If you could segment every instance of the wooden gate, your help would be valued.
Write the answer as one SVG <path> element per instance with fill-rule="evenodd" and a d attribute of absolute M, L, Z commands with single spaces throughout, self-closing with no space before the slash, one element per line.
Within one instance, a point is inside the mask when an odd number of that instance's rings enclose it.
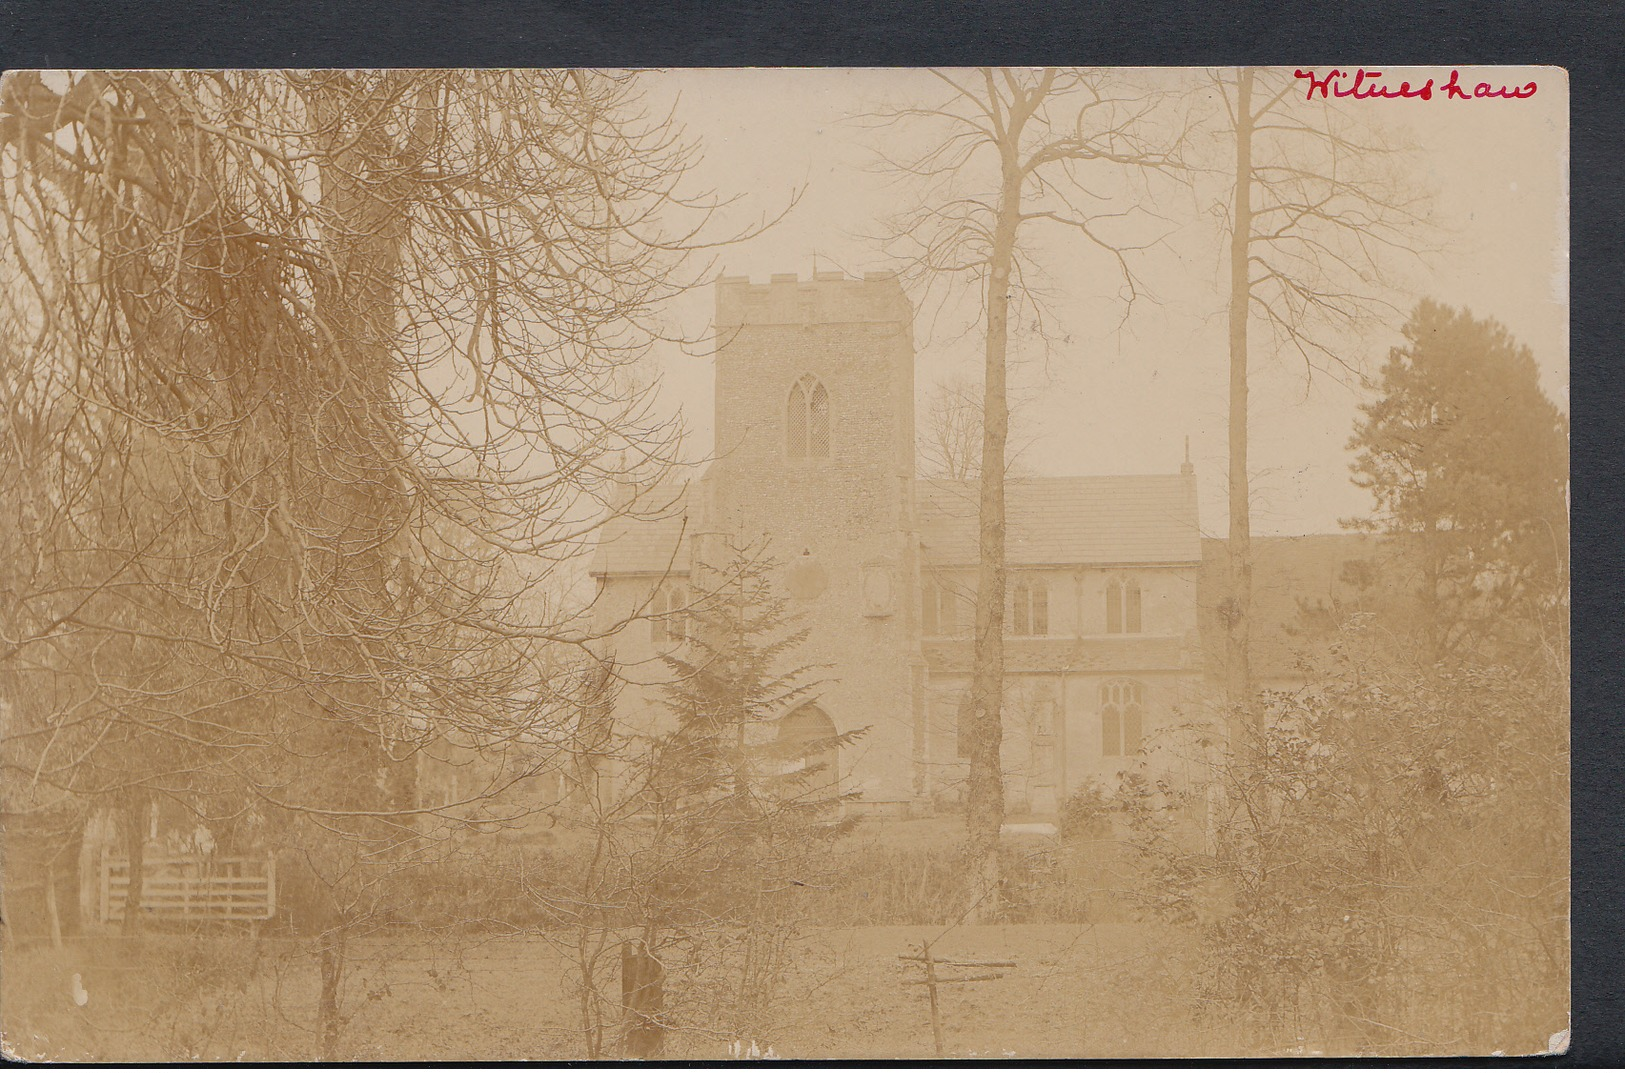
<path fill-rule="evenodd" d="M 141 909 L 155 918 L 206 920 L 264 920 L 275 913 L 275 858 L 148 855 L 144 858 Z M 129 859 L 103 852 L 100 871 L 99 918 L 103 923 L 123 920 L 130 879 Z"/>

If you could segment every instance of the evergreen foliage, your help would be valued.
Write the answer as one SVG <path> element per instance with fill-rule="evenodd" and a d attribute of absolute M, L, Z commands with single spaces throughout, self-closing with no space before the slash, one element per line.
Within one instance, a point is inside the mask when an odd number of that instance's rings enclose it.
<path fill-rule="evenodd" d="M 1403 328 L 1406 344 L 1392 349 L 1379 377 L 1380 397 L 1366 404 L 1348 447 L 1358 454 L 1351 466 L 1355 483 L 1372 492 L 1374 518 L 1348 524 L 1399 536 L 1416 564 L 1421 637 L 1431 658 L 1443 658 L 1465 646 L 1533 642 L 1565 644 L 1569 553 L 1567 417 L 1541 392 L 1534 356 L 1498 323 L 1424 299 Z"/>

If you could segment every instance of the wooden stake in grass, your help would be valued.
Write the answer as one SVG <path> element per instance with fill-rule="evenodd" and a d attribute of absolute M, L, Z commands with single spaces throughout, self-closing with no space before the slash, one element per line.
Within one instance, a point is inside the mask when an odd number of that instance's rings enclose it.
<path fill-rule="evenodd" d="M 944 1058 L 944 1048 L 939 1013 L 937 983 L 935 972 L 935 962 L 931 955 L 929 942 L 921 945 L 926 972 L 926 983 L 928 987 L 931 1021 L 937 1058 Z"/>
<path fill-rule="evenodd" d="M 1002 978 L 1003 973 L 989 973 L 943 977 L 937 975 L 936 968 L 939 964 L 960 968 L 1013 968 L 1017 963 L 1013 960 L 961 959 L 953 960 L 936 958 L 931 952 L 931 943 L 921 943 L 919 955 L 897 955 L 901 961 L 920 963 L 924 973 L 923 979 L 905 981 L 914 985 L 924 985 L 927 989 L 935 1048 L 938 1059 L 945 1057 L 938 997 L 938 985 L 980 982 Z"/>

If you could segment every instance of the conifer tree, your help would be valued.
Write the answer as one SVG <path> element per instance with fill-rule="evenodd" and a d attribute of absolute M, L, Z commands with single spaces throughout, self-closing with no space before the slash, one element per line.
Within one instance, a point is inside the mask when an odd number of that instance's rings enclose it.
<path fill-rule="evenodd" d="M 1403 328 L 1406 344 L 1392 349 L 1379 379 L 1380 397 L 1364 405 L 1349 447 L 1359 453 L 1351 466 L 1354 482 L 1374 495 L 1375 519 L 1350 525 L 1380 529 L 1401 539 L 1418 569 L 1419 631 L 1426 652 L 1434 661 L 1461 654 L 1466 647 L 1539 639 L 1565 650 L 1568 571 L 1568 419 L 1542 392 L 1533 355 L 1498 323 L 1424 299 Z"/>
<path fill-rule="evenodd" d="M 839 753 L 867 728 L 836 732 L 815 708 L 819 679 L 799 654 L 807 633 L 776 585 L 777 565 L 759 546 L 735 546 L 694 580 L 701 595 L 668 618 L 664 703 L 673 729 L 649 739 L 619 741 L 620 792 L 600 802 L 585 824 L 591 839 L 579 874 L 535 888 L 536 899 L 559 927 L 549 930 L 573 962 L 589 1056 L 609 1054 L 618 1021 L 621 1052 L 635 1058 L 675 1052 L 667 1031 L 679 1023 L 714 1038 L 755 1039 L 770 1035 L 791 943 L 807 913 L 805 899 L 829 880 L 836 840 L 857 822 L 845 812 L 837 777 Z"/>
<path fill-rule="evenodd" d="M 688 613 L 686 649 L 664 656 L 670 674 L 665 703 L 676 718 L 676 729 L 659 743 L 651 783 L 676 820 L 681 841 L 716 854 L 732 880 L 720 881 L 724 872 L 707 867 L 709 896 L 724 916 L 743 910 L 759 895 L 788 883 L 808 843 L 841 833 L 852 821 L 839 821 L 838 756 L 867 729 L 823 733 L 809 720 L 810 732 L 798 733 L 785 721 L 816 698 L 815 668 L 797 661 L 797 652 L 808 635 L 773 582 L 775 563 L 755 547 L 734 547 L 717 586 Z"/>

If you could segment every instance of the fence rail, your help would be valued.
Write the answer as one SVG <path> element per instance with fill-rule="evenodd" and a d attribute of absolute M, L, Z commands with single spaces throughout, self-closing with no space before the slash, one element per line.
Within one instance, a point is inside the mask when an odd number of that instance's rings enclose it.
<path fill-rule="evenodd" d="M 219 920 L 264 920 L 275 914 L 275 858 L 149 855 L 144 858 L 142 871 L 141 910 L 156 917 Z M 130 860 L 103 853 L 101 860 L 99 894 L 99 916 L 102 923 L 123 920 L 130 881 Z"/>

